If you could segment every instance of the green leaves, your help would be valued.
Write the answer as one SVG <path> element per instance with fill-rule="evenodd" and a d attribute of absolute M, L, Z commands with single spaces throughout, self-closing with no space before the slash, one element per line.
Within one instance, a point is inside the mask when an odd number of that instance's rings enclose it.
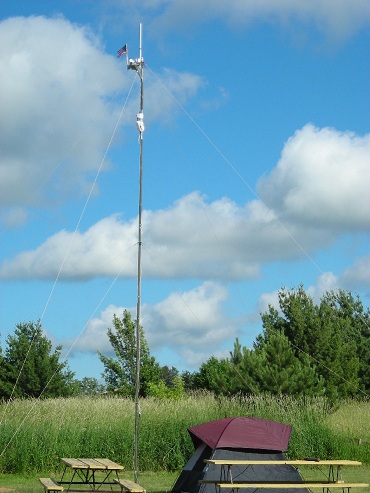
<path fill-rule="evenodd" d="M 73 391 L 73 373 L 67 368 L 67 362 L 60 362 L 61 346 L 52 349 L 51 341 L 44 336 L 40 322 L 19 323 L 15 329 L 14 334 L 7 337 L 7 346 L 2 357 L 0 357 L 0 368 L 1 372 L 0 383 L 0 397 L 7 399 L 14 397 L 54 397 L 71 395 Z"/>
<path fill-rule="evenodd" d="M 281 289 L 278 294 L 279 309 L 270 305 L 266 312 L 261 314 L 263 330 L 257 337 L 252 349 L 243 348 L 237 338 L 229 358 L 219 360 L 213 357 L 203 364 L 192 380 L 193 386 L 213 391 L 216 395 L 255 394 L 263 393 L 293 395 L 327 396 L 331 401 L 370 392 L 370 363 L 369 310 L 365 311 L 359 298 L 343 291 L 325 293 L 317 304 L 300 286 L 297 290 Z"/>
<path fill-rule="evenodd" d="M 108 357 L 98 352 L 99 357 L 104 366 L 104 371 L 102 375 L 106 383 L 108 391 L 117 391 L 122 395 L 129 397 L 134 397 L 135 393 L 136 367 L 137 348 L 136 343 L 136 323 L 131 320 L 131 314 L 125 309 L 121 319 L 114 314 L 113 321 L 113 327 L 108 329 L 108 336 L 116 357 Z M 161 379 L 161 367 L 150 354 L 149 347 L 145 337 L 143 328 L 140 326 L 140 395 L 144 396 L 148 395 L 149 389 L 149 384 L 158 384 Z"/>

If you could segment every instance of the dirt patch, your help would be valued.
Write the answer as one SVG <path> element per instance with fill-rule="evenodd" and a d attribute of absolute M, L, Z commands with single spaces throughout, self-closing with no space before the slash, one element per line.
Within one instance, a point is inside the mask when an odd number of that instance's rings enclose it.
<path fill-rule="evenodd" d="M 4 488 L 0 487 L 0 493 L 4 493 L 12 491 L 14 491 L 14 489 L 8 488 Z"/>

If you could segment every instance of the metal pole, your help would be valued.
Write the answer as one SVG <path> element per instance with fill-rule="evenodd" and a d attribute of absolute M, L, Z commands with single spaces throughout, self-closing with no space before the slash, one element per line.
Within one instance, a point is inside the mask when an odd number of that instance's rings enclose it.
<path fill-rule="evenodd" d="M 138 444 L 139 432 L 140 410 L 139 400 L 140 390 L 140 373 L 141 355 L 140 332 L 141 292 L 141 276 L 142 272 L 141 265 L 142 235 L 142 197 L 143 159 L 143 143 L 144 121 L 143 108 L 144 110 L 144 79 L 143 75 L 144 69 L 144 61 L 142 55 L 142 24 L 140 24 L 140 34 L 139 47 L 140 45 L 139 59 L 129 60 L 126 68 L 136 70 L 140 79 L 140 109 L 137 115 L 137 126 L 139 133 L 140 154 L 139 171 L 139 202 L 138 225 L 138 247 L 137 270 L 137 304 L 136 327 L 136 367 L 135 390 L 135 421 L 134 444 L 134 474 L 135 482 L 138 482 Z"/>

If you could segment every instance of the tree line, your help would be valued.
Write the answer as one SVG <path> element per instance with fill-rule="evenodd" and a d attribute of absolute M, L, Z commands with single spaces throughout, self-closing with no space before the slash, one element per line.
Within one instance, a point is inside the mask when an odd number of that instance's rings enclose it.
<path fill-rule="evenodd" d="M 370 391 L 370 309 L 365 309 L 359 296 L 343 290 L 326 292 L 317 304 L 301 286 L 297 289 L 288 290 L 283 288 L 278 292 L 279 309 L 270 305 L 265 313 L 261 313 L 262 331 L 257 337 L 251 348 L 243 347 L 237 337 L 228 356 L 224 358 L 211 357 L 194 372 L 179 372 L 175 367 L 161 366 L 151 354 L 143 328 L 140 327 L 140 397 L 180 398 L 187 392 L 201 389 L 211 391 L 216 395 L 257 394 L 267 393 L 272 394 L 323 396 L 333 401 L 340 398 L 368 396 Z M 0 348 L 0 399 L 70 396 L 85 394 L 115 393 L 129 398 L 134 396 L 136 368 L 136 324 L 126 309 L 121 317 L 114 315 L 111 327 L 107 329 L 107 334 L 115 356 L 107 356 L 98 351 L 98 356 L 103 365 L 102 384 L 96 378 L 87 377 L 77 380 L 65 361 L 61 361 L 62 346 L 53 347 L 45 335 L 39 322 L 20 323 L 16 326 L 14 334 L 7 337 L 4 351 Z"/>

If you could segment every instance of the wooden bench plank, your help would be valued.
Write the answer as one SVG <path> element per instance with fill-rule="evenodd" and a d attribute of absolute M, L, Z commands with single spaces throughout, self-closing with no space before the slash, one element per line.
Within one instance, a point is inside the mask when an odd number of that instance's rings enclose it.
<path fill-rule="evenodd" d="M 104 466 L 107 470 L 123 470 L 124 468 L 125 467 L 121 465 L 112 461 L 112 460 L 105 458 L 95 458 L 94 460 L 98 462 Z"/>
<path fill-rule="evenodd" d="M 57 482 L 55 479 L 51 478 L 39 478 L 39 480 L 43 486 L 46 492 L 47 491 L 53 491 L 55 492 L 64 490 L 63 486 L 58 483 Z"/>
<path fill-rule="evenodd" d="M 67 466 L 72 468 L 87 469 L 89 468 L 89 465 L 83 462 L 79 459 L 73 458 L 61 458 L 61 461 Z"/>
<path fill-rule="evenodd" d="M 130 493 L 146 493 L 146 492 L 145 488 L 134 482 L 126 479 L 114 479 L 115 482 L 121 486 L 121 490 L 123 491 L 127 491 Z"/>
<path fill-rule="evenodd" d="M 244 460 L 222 459 L 205 459 L 204 462 L 216 465 L 281 465 L 300 465 L 319 466 L 323 465 L 350 466 L 359 466 L 363 464 L 360 461 L 344 460 L 320 460 L 311 459 L 285 460 L 287 459 L 279 460 Z"/>
<path fill-rule="evenodd" d="M 300 484 L 313 483 L 329 485 L 334 484 L 343 484 L 344 482 L 341 478 L 336 481 L 332 480 L 322 480 L 306 479 L 308 480 L 301 479 L 297 481 L 258 481 L 260 480 L 254 481 L 240 481 L 236 483 L 229 481 L 225 483 L 221 483 L 219 479 L 200 479 L 197 483 L 210 484 L 216 484 L 225 488 L 228 486 L 231 488 L 235 485 L 240 485 L 259 484 L 263 483 L 264 484 L 274 484 L 278 483 L 291 484 Z"/>
<path fill-rule="evenodd" d="M 219 488 L 239 489 L 244 488 L 252 488 L 256 489 L 261 488 L 267 489 L 294 488 L 330 488 L 346 488 L 357 487 L 355 488 L 368 487 L 370 484 L 360 483 L 330 482 L 324 482 L 306 481 L 297 482 L 256 482 L 234 483 L 216 483 Z"/>
<path fill-rule="evenodd" d="M 84 464 L 90 469 L 98 470 L 105 469 L 106 469 L 106 466 L 102 463 L 95 459 L 87 458 L 79 458 L 78 460 L 82 462 Z"/>

